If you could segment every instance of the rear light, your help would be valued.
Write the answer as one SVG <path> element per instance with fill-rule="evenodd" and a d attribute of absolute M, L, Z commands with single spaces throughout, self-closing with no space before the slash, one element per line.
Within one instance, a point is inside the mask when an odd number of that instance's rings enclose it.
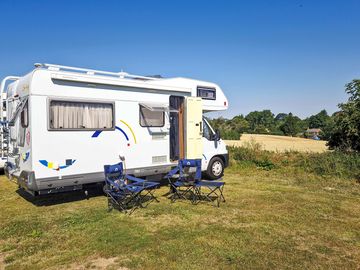
<path fill-rule="evenodd" d="M 227 106 L 227 102 L 225 100 L 224 102 L 224 106 Z"/>

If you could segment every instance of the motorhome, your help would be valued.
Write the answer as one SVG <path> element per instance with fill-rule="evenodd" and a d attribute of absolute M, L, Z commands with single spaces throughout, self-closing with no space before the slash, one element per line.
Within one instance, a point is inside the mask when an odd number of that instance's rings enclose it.
<path fill-rule="evenodd" d="M 104 181 L 103 165 L 119 162 L 119 156 L 124 156 L 127 173 L 142 177 L 166 174 L 181 158 L 202 158 L 202 171 L 211 179 L 216 179 L 222 176 L 224 169 L 228 164 L 228 153 L 225 144 L 205 119 L 203 113 L 228 109 L 228 101 L 221 88 L 215 83 L 184 78 L 163 78 L 159 76 L 143 76 L 133 75 L 123 72 L 111 72 L 48 64 L 35 64 L 35 68 L 29 73 L 21 77 L 9 76 L 2 81 L 0 111 L 1 125 L 1 155 L 5 160 L 4 169 L 7 176 L 16 179 L 20 187 L 35 195 L 80 189 L 87 184 Z"/>

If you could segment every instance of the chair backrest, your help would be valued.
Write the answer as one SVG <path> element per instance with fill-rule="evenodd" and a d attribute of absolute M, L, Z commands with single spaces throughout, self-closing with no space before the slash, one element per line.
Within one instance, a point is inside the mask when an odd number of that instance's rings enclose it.
<path fill-rule="evenodd" d="M 183 178 L 184 176 L 184 169 L 187 168 L 196 168 L 194 180 L 196 181 L 200 181 L 201 179 L 201 159 L 181 159 L 183 160 L 179 160 L 179 168 L 180 178 Z"/>
<path fill-rule="evenodd" d="M 104 165 L 105 182 L 106 181 L 110 181 L 114 182 L 115 180 L 119 180 L 123 179 L 124 176 L 123 171 L 123 164 L 121 161 L 120 163 L 112 165 Z"/>

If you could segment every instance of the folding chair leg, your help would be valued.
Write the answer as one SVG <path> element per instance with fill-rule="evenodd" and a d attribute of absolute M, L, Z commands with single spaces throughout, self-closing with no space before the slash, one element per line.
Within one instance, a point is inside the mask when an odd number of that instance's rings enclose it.
<path fill-rule="evenodd" d="M 223 194 L 223 187 L 216 187 L 212 188 L 210 187 L 206 187 L 211 191 L 208 193 L 201 192 L 201 187 L 199 187 L 197 193 L 197 197 L 199 198 L 199 202 L 202 199 L 206 200 L 210 202 L 211 202 L 218 207 L 220 206 L 220 202 L 222 201 L 225 202 L 225 198 Z M 215 200 L 212 199 L 212 195 L 215 195 Z M 217 204 L 214 204 L 214 200 L 215 202 Z"/>
<path fill-rule="evenodd" d="M 201 200 L 201 198 L 202 196 L 200 187 L 194 187 L 194 195 L 193 204 L 198 204 Z"/>
<path fill-rule="evenodd" d="M 155 189 L 151 189 L 150 191 L 149 189 L 149 194 L 153 200 L 155 200 L 158 204 L 160 202 L 154 194 L 155 193 Z"/>
<path fill-rule="evenodd" d="M 182 192 L 179 189 L 173 186 L 171 187 L 173 187 L 172 191 L 173 191 L 170 195 L 169 199 L 171 199 L 171 202 L 175 202 L 177 200 L 175 199 L 180 199 L 182 197 L 180 192 Z"/>
<path fill-rule="evenodd" d="M 219 189 L 220 193 L 220 198 L 221 198 L 223 202 L 225 202 L 225 198 L 223 194 L 223 186 Z"/>
<path fill-rule="evenodd" d="M 108 207 L 108 212 L 112 211 L 114 207 L 113 208 L 112 199 L 108 196 L 110 195 L 107 195 Z"/>

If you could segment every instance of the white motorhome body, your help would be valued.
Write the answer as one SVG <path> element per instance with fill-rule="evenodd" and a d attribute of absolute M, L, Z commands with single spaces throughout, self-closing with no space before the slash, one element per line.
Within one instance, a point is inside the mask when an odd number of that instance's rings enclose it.
<path fill-rule="evenodd" d="M 103 181 L 103 165 L 117 163 L 120 155 L 125 157 L 127 173 L 139 176 L 146 176 L 167 173 L 179 158 L 202 158 L 202 170 L 207 172 L 213 178 L 220 177 L 228 161 L 226 146 L 206 121 L 202 119 L 202 112 L 228 109 L 228 102 L 221 88 L 213 83 L 182 78 L 161 78 L 137 76 L 121 72 L 117 73 L 38 63 L 33 71 L 22 77 L 7 77 L 12 81 L 4 91 L 6 80 L 2 84 L 2 101 L 1 116 L 6 111 L 7 128 L 1 128 L 6 132 L 2 141 L 2 155 L 6 155 L 7 161 L 5 167 L 6 174 L 18 178 L 18 184 L 33 194 L 38 194 L 77 189 L 86 184 Z"/>

